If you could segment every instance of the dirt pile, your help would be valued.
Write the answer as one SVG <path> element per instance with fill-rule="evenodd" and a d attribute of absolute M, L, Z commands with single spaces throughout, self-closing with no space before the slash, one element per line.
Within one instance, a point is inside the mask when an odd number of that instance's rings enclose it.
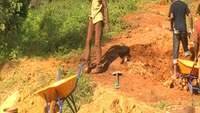
<path fill-rule="evenodd" d="M 136 98 L 138 100 L 148 103 L 156 103 L 163 102 L 167 105 L 188 105 L 191 101 L 191 97 L 189 92 L 185 91 L 181 91 L 175 88 L 171 89 L 164 86 L 163 83 L 171 77 L 172 73 L 172 34 L 169 30 L 170 25 L 168 19 L 169 5 L 161 5 L 153 3 L 154 4 L 146 4 L 142 7 L 140 11 L 126 15 L 126 16 L 122 19 L 130 25 L 124 32 L 117 36 L 103 47 L 104 52 L 114 45 L 118 45 L 121 43 L 123 43 L 129 47 L 131 52 L 131 58 L 130 62 L 126 65 L 119 64 L 120 60 L 118 59 L 112 62 L 107 72 L 93 77 L 97 84 L 101 84 L 109 87 L 113 87 L 114 79 L 111 72 L 120 70 L 123 74 L 120 81 L 121 85 L 120 91 L 124 93 L 129 96 Z M 199 96 L 194 96 L 195 103 L 197 104 L 200 98 Z M 181 45 L 180 56 L 183 59 L 183 51 Z"/>
<path fill-rule="evenodd" d="M 82 106 L 81 107 L 80 111 L 77 113 L 164 113 L 159 110 L 143 103 L 136 101 L 132 98 L 124 96 L 118 93 L 112 89 L 105 88 L 99 87 L 98 87 L 95 92 L 94 94 L 93 101 L 89 104 Z"/>
<path fill-rule="evenodd" d="M 103 45 L 103 53 L 106 53 L 109 48 L 113 46 L 119 45 L 122 43 L 129 47 L 131 52 L 131 59 L 129 63 L 125 64 L 121 64 L 121 59 L 117 58 L 111 62 L 106 72 L 98 75 L 91 75 L 93 80 L 96 83 L 101 86 L 96 89 L 92 103 L 82 106 L 79 113 L 156 113 L 166 113 L 159 110 L 164 109 L 169 106 L 172 106 L 172 112 L 165 112 L 168 113 L 178 113 L 177 108 L 184 111 L 184 106 L 191 105 L 191 96 L 188 92 L 175 89 L 171 89 L 164 87 L 162 83 L 172 75 L 172 34 L 169 30 L 169 22 L 167 17 L 169 6 L 157 4 L 153 3 L 154 4 L 145 4 L 139 11 L 129 14 L 122 18 L 129 26 L 124 32 L 114 37 L 107 43 Z M 38 98 L 32 95 L 36 89 L 48 84 L 54 80 L 57 67 L 61 64 L 65 64 L 65 69 L 77 67 L 79 56 L 74 57 L 65 61 L 54 58 L 42 59 L 22 59 L 16 62 L 10 62 L 0 65 L 0 105 L 13 90 L 19 90 L 20 94 L 20 99 L 19 103 L 20 109 L 20 113 L 37 113 L 39 108 L 42 108 Z M 111 74 L 115 71 L 120 71 L 124 74 L 120 79 L 120 90 L 116 91 L 112 89 L 115 79 Z M 193 96 L 194 100 L 194 106 L 199 107 L 200 97 L 198 96 Z M 196 112 L 200 111 L 199 109 L 195 109 Z M 155 103 L 157 107 L 151 105 Z"/>
<path fill-rule="evenodd" d="M 25 58 L 17 61 L 11 61 L 0 65 L 0 106 L 4 102 L 7 97 L 13 93 L 13 91 L 19 91 L 20 98 L 17 102 L 17 106 L 19 107 L 19 112 L 22 113 L 30 113 L 30 111 L 38 111 L 39 108 L 41 108 L 40 101 L 37 96 L 33 95 L 35 91 L 36 91 L 41 88 L 46 86 L 51 83 L 55 81 L 56 73 L 57 69 L 62 65 L 64 66 L 66 70 L 70 71 L 70 69 L 76 69 L 77 62 L 75 56 L 74 57 L 75 59 L 68 60 L 52 58 L 44 59 L 40 58 L 30 59 Z"/>
<path fill-rule="evenodd" d="M 200 113 L 200 107 L 188 105 L 176 105 L 168 106 L 163 102 L 162 102 L 155 104 L 149 104 L 139 101 L 138 101 L 132 97 L 126 96 L 120 93 L 116 90 L 108 88 L 105 88 L 105 86 L 98 86 L 95 91 L 94 94 L 92 102 L 88 104 L 81 106 L 80 111 L 79 109 L 78 113 Z M 166 106 L 166 108 L 163 107 Z"/>

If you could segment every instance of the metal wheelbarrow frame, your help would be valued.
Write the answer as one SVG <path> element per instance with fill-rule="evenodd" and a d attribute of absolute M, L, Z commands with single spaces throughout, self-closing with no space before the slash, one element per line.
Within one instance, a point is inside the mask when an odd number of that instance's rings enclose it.
<path fill-rule="evenodd" d="M 193 94 L 195 92 L 200 93 L 200 87 L 196 86 L 194 86 L 193 87 L 192 82 L 194 79 L 198 79 L 198 73 L 200 66 L 195 64 L 193 61 L 178 59 L 178 63 L 179 71 L 180 72 L 179 75 L 176 75 L 181 78 L 186 78 L 188 81 L 188 87 L 191 94 Z"/>
<path fill-rule="evenodd" d="M 55 105 L 52 107 L 58 107 L 58 112 L 61 113 L 62 113 L 63 108 L 63 104 L 65 100 L 66 101 L 68 105 L 72 112 L 73 113 L 77 113 L 78 111 L 77 107 L 76 106 L 74 98 L 73 93 L 75 90 L 77 86 L 78 81 L 82 73 L 83 64 L 80 64 L 79 67 L 77 75 L 75 75 L 71 76 L 66 79 L 61 80 L 51 85 L 36 92 L 35 93 L 42 97 L 46 102 L 45 110 L 45 113 L 52 113 L 51 110 L 51 103 L 54 102 L 55 102 Z"/>

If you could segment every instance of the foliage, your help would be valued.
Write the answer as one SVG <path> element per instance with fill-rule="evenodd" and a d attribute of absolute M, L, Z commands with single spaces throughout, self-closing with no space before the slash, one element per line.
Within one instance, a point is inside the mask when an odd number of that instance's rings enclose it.
<path fill-rule="evenodd" d="M 24 54 L 33 55 L 31 54 L 38 55 L 43 55 L 47 54 L 56 53 L 60 51 L 62 51 L 63 54 L 68 53 L 71 49 L 75 49 L 79 48 L 83 46 L 84 38 L 86 31 L 87 16 L 86 16 L 88 11 L 86 10 L 89 3 L 85 2 L 71 1 L 72 0 L 68 1 L 63 1 L 55 2 L 51 4 L 47 4 L 40 7 L 41 8 L 31 10 L 28 15 L 28 17 L 23 24 L 21 30 L 20 37 L 22 37 L 22 46 L 21 51 L 22 50 Z"/>
<path fill-rule="evenodd" d="M 1 32 L 4 31 L 13 30 L 11 29 L 16 29 L 17 26 L 21 19 L 21 18 L 25 16 L 27 11 L 25 6 L 25 4 L 26 6 L 28 1 L 26 0 L 22 1 L 24 0 L 2 0 L 0 3 L 0 10 L 1 8 L 0 13 L 1 17 L 0 18 L 0 23 L 1 27 L 0 28 Z"/>
<path fill-rule="evenodd" d="M 153 107 L 158 108 L 161 110 L 165 110 L 166 108 L 170 106 L 169 103 L 168 103 L 164 101 L 159 101 L 159 102 L 153 105 Z"/>
<path fill-rule="evenodd" d="M 75 103 L 78 108 L 82 105 L 85 104 L 89 103 L 90 102 L 92 98 L 91 98 L 93 94 L 93 88 L 88 76 L 83 75 L 83 77 L 82 75 L 80 79 L 79 79 L 77 87 L 73 95 L 75 98 Z M 64 112 L 69 113 L 71 113 L 71 110 L 70 110 L 68 105 L 66 101 L 64 104 Z"/>
<path fill-rule="evenodd" d="M 120 17 L 124 17 L 122 16 L 128 13 L 128 12 L 136 10 L 137 6 L 136 8 L 136 3 L 140 1 L 138 0 L 131 0 L 121 1 L 119 0 L 115 1 L 117 0 L 113 0 L 109 2 L 109 12 L 110 20 L 111 28 L 112 32 L 118 32 L 124 28 L 125 22 L 124 24 Z"/>
<path fill-rule="evenodd" d="M 18 48 L 17 47 L 17 41 L 14 36 L 16 35 L 17 31 L 20 27 L 21 24 L 26 16 L 26 15 L 28 11 L 28 6 L 30 1 L 28 0 L 1 0 L 0 3 L 0 48 L 1 50 L 0 55 L 0 59 L 1 59 L 5 56 L 9 56 L 9 54 L 12 54 L 16 52 Z"/>
<path fill-rule="evenodd" d="M 15 3 L 15 5 L 8 5 L 9 6 L 14 6 L 14 8 L 10 8 L 8 12 L 14 12 L 8 16 L 4 15 L 0 18 L 5 18 L 9 17 L 9 20 L 0 20 L 0 25 L 2 30 L 6 31 L 6 33 L 0 33 L 0 41 L 2 42 L 0 45 L 0 59 L 6 57 L 11 58 L 15 58 L 26 55 L 29 56 L 42 56 L 55 55 L 62 54 L 60 55 L 68 54 L 72 50 L 79 50 L 84 47 L 84 44 L 87 30 L 88 16 L 90 12 L 90 2 L 83 0 L 65 0 L 53 1 L 50 3 L 46 0 L 40 2 L 40 6 L 33 8 L 28 10 L 28 6 L 31 0 L 2 0 L 6 3 Z M 105 40 L 118 32 L 123 29 L 125 24 L 122 22 L 120 17 L 128 12 L 136 9 L 136 3 L 139 1 L 133 0 L 127 0 L 123 1 L 115 0 L 109 0 L 109 7 L 110 23 L 112 32 L 108 34 L 104 34 L 103 40 Z M 4 4 L 1 4 L 0 8 L 4 8 L 4 10 L 7 10 L 7 5 Z M 8 25 L 5 23 L 14 23 Z"/>

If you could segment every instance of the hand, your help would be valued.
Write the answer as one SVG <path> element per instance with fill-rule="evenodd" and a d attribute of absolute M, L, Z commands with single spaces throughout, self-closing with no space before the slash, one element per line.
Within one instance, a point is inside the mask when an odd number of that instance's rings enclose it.
<path fill-rule="evenodd" d="M 198 59 L 196 57 L 194 60 L 194 65 L 197 65 Z"/>
<path fill-rule="evenodd" d="M 110 27 L 106 22 L 104 28 L 105 32 L 110 32 Z"/>
<path fill-rule="evenodd" d="M 194 31 L 194 29 L 190 29 L 189 28 L 188 33 L 192 34 Z"/>
<path fill-rule="evenodd" d="M 169 31 L 173 32 L 175 30 L 173 28 L 169 28 Z"/>

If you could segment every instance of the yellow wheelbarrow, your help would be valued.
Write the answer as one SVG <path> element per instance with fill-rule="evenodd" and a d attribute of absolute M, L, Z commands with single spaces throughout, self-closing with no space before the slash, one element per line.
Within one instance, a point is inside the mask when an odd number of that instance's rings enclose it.
<path fill-rule="evenodd" d="M 200 65 L 195 65 L 193 61 L 186 60 L 180 59 L 178 59 L 178 64 L 179 70 L 178 71 L 182 74 L 186 74 L 184 75 L 188 74 L 192 74 L 191 73 L 196 76 L 198 76 L 198 71 L 200 67 Z"/>
<path fill-rule="evenodd" d="M 58 81 L 53 84 L 39 90 L 34 93 L 34 94 L 38 94 L 40 96 L 46 101 L 46 105 L 44 111 L 46 113 L 62 113 L 63 105 L 63 104 L 65 100 L 68 104 L 73 113 L 77 113 L 78 109 L 77 109 L 73 95 L 73 93 L 76 88 L 78 80 L 79 79 L 82 72 L 83 64 L 80 64 L 79 67 L 78 74 L 76 75 L 71 76 L 65 79 L 61 80 Z M 60 76 L 61 76 L 59 72 L 57 76 Z M 59 78 L 61 77 L 57 77 Z"/>
<path fill-rule="evenodd" d="M 200 93 L 200 88 L 198 84 L 198 86 L 194 86 L 193 87 L 192 82 L 194 79 L 198 79 L 198 74 L 200 67 L 200 65 L 196 64 L 195 63 L 195 62 L 187 60 L 178 59 L 178 65 L 179 69 L 178 67 L 179 74 L 177 76 L 182 78 L 186 78 L 188 81 L 188 86 L 189 90 L 191 93 L 192 95 L 194 92 L 194 91 L 198 93 Z"/>

